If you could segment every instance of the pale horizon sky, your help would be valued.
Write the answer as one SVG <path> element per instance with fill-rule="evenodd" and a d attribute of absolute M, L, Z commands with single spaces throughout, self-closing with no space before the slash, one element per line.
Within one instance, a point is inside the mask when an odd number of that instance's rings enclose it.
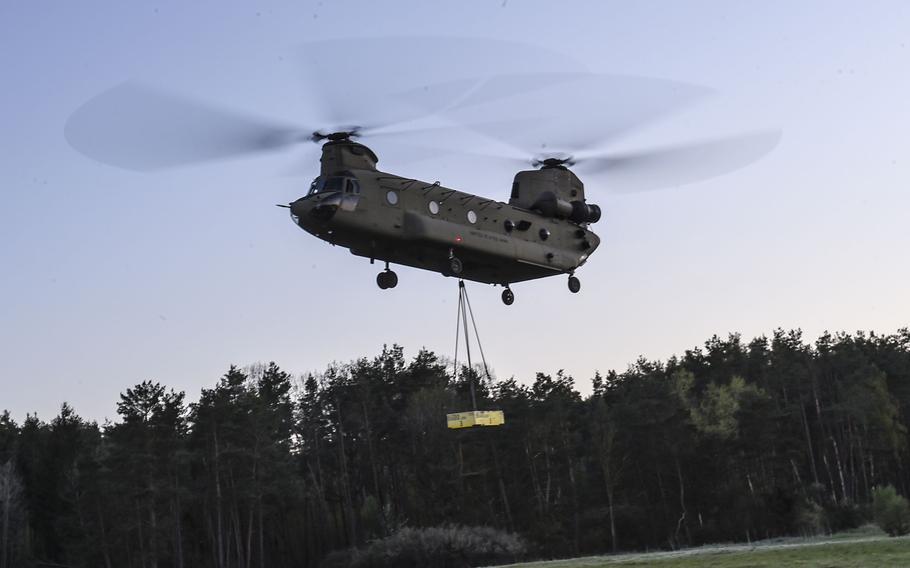
<path fill-rule="evenodd" d="M 377 355 L 384 344 L 401 343 L 410 358 L 422 347 L 452 357 L 457 280 L 400 266 L 398 288 L 381 292 L 374 282 L 379 267 L 303 233 L 275 206 L 303 195 L 318 170 L 318 147 L 151 173 L 130 172 L 92 161 L 70 147 L 62 135 L 67 118 L 86 100 L 124 81 L 140 81 L 256 115 L 306 123 L 309 93 L 295 63 L 305 42 L 335 38 L 456 37 L 511 41 L 541 49 L 513 69 L 523 71 L 555 64 L 541 53 L 566 54 L 565 66 L 578 65 L 595 72 L 639 75 L 703 85 L 716 92 L 709 100 L 620 141 L 616 149 L 651 147 L 776 127 L 783 138 L 771 155 L 735 173 L 669 190 L 632 194 L 611 193 L 608 179 L 585 179 L 588 199 L 604 208 L 604 218 L 593 227 L 604 242 L 579 273 L 582 293 L 570 295 L 563 276 L 515 285 L 516 304 L 503 307 L 499 288 L 467 284 L 487 358 L 497 377 L 531 382 L 535 372 L 567 371 L 586 394 L 595 371 L 623 370 L 640 356 L 664 360 L 717 335 L 740 332 L 746 340 L 782 328 L 802 328 L 809 342 L 826 330 L 891 332 L 909 325 L 910 103 L 910 4 L 900 1 L 856 2 L 519 2 L 178 2 L 120 3 L 89 0 L 72 4 L 12 1 L 0 3 L 0 60 L 5 85 L 0 91 L 0 183 L 8 217 L 0 227 L 0 406 L 20 421 L 30 411 L 49 421 L 66 400 L 86 419 L 115 419 L 118 393 L 148 378 L 182 391 L 193 401 L 231 366 L 273 361 L 294 374 L 323 371 L 330 362 Z M 365 141 L 380 157 L 380 169 L 507 201 L 514 171 L 467 154 L 415 161 L 413 149 L 390 140 Z M 444 53 L 388 79 L 390 84 L 447 76 Z M 349 53 L 350 59 L 376 70 L 375 53 Z M 369 97 L 372 81 L 351 86 Z"/>

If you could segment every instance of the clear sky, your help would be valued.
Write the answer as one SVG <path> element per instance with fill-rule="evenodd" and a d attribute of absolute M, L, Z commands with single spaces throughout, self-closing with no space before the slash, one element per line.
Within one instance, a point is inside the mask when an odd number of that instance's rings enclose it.
<path fill-rule="evenodd" d="M 495 38 L 529 44 L 593 71 L 657 77 L 707 86 L 717 92 L 709 101 L 623 140 L 618 149 L 657 146 L 765 128 L 781 128 L 784 136 L 772 155 L 736 173 L 669 190 L 632 194 L 610 193 L 608 178 L 586 183 L 588 199 L 604 207 L 604 219 L 595 226 L 604 243 L 580 273 L 582 293 L 569 294 L 563 277 L 516 285 L 514 306 L 502 306 L 498 288 L 468 284 L 484 347 L 496 375 L 530 381 L 535 371 L 567 370 L 587 393 L 594 370 L 623 369 L 640 355 L 663 359 L 699 344 L 713 334 L 767 335 L 776 327 L 802 327 L 810 338 L 825 330 L 893 331 L 909 324 L 910 168 L 910 4 L 903 1 L 845 2 L 543 2 L 539 1 L 359 2 L 50 2 L 7 0 L 0 4 L 0 188 L 5 212 L 0 237 L 0 408 L 50 419 L 65 399 L 89 419 L 114 418 L 118 392 L 149 378 L 197 396 L 231 365 L 274 360 L 293 373 L 323 370 L 328 363 L 377 353 L 384 343 L 400 343 L 411 356 L 422 346 L 451 356 L 457 293 L 454 279 L 400 267 L 398 288 L 381 292 L 373 280 L 379 267 L 306 235 L 276 206 L 302 196 L 318 169 L 317 154 L 297 148 L 275 155 L 148 173 L 124 171 L 88 159 L 69 147 L 62 133 L 68 117 L 85 101 L 124 80 L 138 80 L 261 116 L 306 123 L 308 90 L 296 62 L 306 41 L 338 38 L 421 36 Z M 404 143 L 370 141 L 383 169 L 506 201 L 514 171 L 466 156 L 415 161 Z M 388 83 L 445 78 L 442 60 L 427 57 L 426 64 L 389 74 Z M 342 54 L 370 69 L 383 64 L 377 53 Z M 376 83 L 350 80 L 351 89 L 368 98 Z M 529 71 L 539 54 L 515 60 L 515 71 Z"/>

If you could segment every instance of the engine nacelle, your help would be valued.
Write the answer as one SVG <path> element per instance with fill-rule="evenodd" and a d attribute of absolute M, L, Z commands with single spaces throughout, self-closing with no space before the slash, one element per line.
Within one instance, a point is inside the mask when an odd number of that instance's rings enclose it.
<path fill-rule="evenodd" d="M 576 223 L 596 223 L 601 217 L 601 210 L 599 206 L 592 204 L 587 204 L 583 201 L 578 200 L 568 201 L 558 198 L 553 192 L 543 192 L 535 202 L 532 209 L 547 217 L 552 217 L 562 219 L 568 219 Z"/>
<path fill-rule="evenodd" d="M 581 201 L 572 201 L 571 204 L 573 208 L 572 216 L 569 218 L 576 223 L 595 223 L 599 221 L 602 215 L 601 208 L 595 204 L 587 204 Z"/>

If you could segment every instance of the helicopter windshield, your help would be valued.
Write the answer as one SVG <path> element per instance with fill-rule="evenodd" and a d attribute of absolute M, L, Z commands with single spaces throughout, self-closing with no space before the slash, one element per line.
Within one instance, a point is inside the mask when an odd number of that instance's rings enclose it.
<path fill-rule="evenodd" d="M 360 193 L 359 183 L 356 180 L 345 177 L 330 177 L 326 178 L 318 177 L 313 180 L 308 195 L 313 195 L 319 193 L 337 192 L 356 193 Z"/>

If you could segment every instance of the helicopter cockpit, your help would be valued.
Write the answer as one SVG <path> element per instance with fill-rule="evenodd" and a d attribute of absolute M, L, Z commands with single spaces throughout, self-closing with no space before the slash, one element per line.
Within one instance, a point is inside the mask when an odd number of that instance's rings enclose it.
<path fill-rule="evenodd" d="M 337 176 L 324 177 L 320 176 L 314 179 L 307 194 L 307 196 L 323 193 L 338 192 L 352 194 L 360 194 L 360 183 L 355 179 L 350 177 Z"/>

